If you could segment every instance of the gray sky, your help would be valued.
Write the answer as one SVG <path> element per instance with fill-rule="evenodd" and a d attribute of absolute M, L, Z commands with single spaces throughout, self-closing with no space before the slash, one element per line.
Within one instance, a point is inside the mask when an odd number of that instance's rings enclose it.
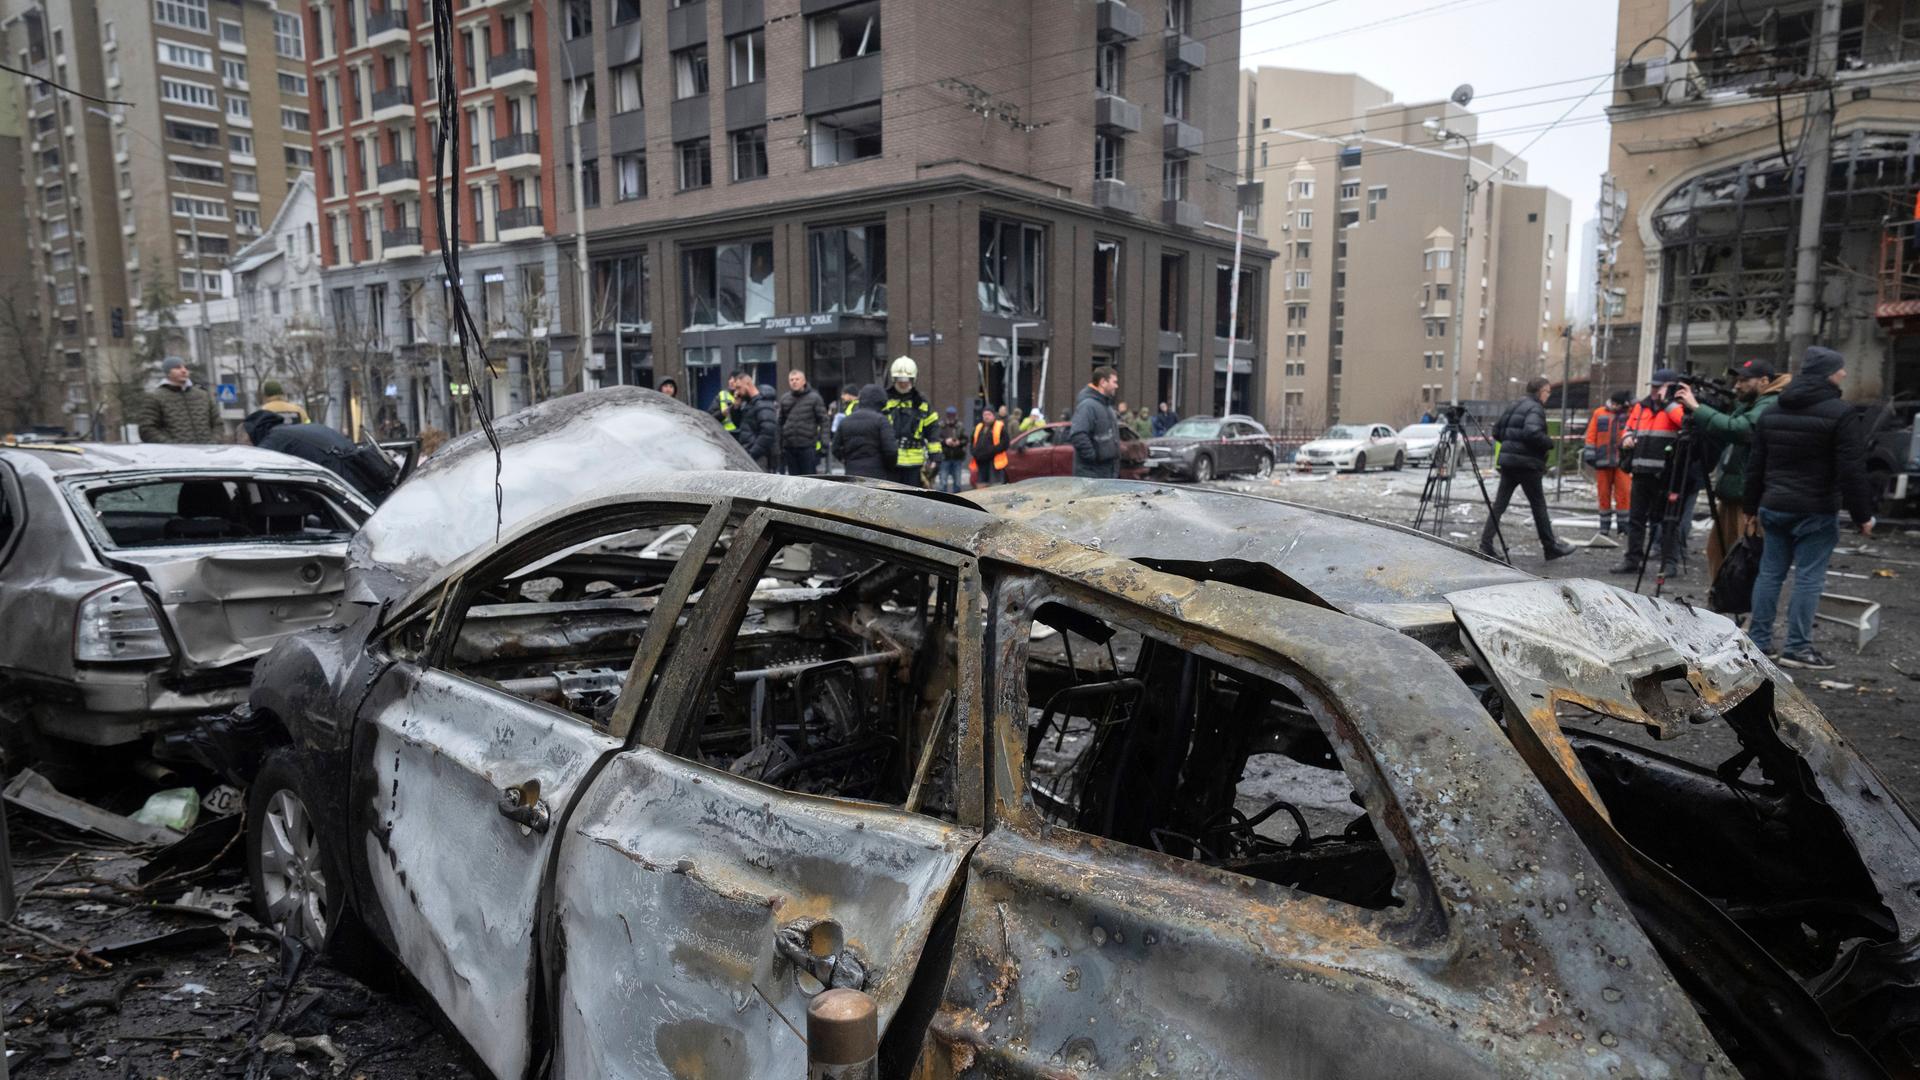
<path fill-rule="evenodd" d="M 1547 185 L 1570 198 L 1576 246 L 1581 225 L 1593 215 L 1599 177 L 1607 165 L 1608 128 L 1601 116 L 1610 98 L 1610 83 L 1576 104 L 1574 99 L 1594 88 L 1612 68 L 1618 4 L 1609 0 L 1242 0 L 1242 67 L 1290 67 L 1359 74 L 1388 89 L 1402 103 L 1446 97 L 1460 82 L 1474 85 L 1481 132 L 1512 154 L 1571 107 L 1573 114 L 1525 152 L 1531 182 Z"/>

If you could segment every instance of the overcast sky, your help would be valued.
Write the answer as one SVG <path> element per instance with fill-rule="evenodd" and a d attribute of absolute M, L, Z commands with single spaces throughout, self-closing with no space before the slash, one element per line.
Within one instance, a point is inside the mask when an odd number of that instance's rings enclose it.
<path fill-rule="evenodd" d="M 1601 116 L 1611 94 L 1608 84 L 1576 103 L 1612 69 L 1617 0 L 1319 0 L 1242 0 L 1242 67 L 1290 67 L 1358 74 L 1388 89 L 1401 102 L 1445 98 L 1459 83 L 1472 83 L 1477 97 L 1469 108 L 1480 115 L 1480 130 L 1511 154 L 1572 107 L 1573 113 L 1525 152 L 1530 181 L 1548 185 L 1571 199 L 1574 243 L 1579 245 L 1581 225 L 1593 216 L 1601 174 L 1607 166 L 1608 128 Z"/>

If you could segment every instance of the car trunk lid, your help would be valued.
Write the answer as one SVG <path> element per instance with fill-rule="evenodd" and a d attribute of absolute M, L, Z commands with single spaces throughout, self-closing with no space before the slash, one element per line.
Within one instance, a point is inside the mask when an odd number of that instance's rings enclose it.
<path fill-rule="evenodd" d="M 218 668 L 253 659 L 287 634 L 336 621 L 345 587 L 345 544 L 331 544 L 293 551 L 283 545 L 227 546 L 216 552 L 176 549 L 111 552 L 110 563 L 149 583 L 151 594 L 172 630 L 183 668 L 190 671 Z"/>

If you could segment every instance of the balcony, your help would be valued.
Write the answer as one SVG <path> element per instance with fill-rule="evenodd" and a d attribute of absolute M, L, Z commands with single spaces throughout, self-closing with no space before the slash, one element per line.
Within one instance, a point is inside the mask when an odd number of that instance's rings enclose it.
<path fill-rule="evenodd" d="M 1177 119 L 1169 118 L 1164 121 L 1163 132 L 1163 149 L 1167 156 L 1189 157 L 1201 153 L 1204 141 L 1203 134 L 1197 126 Z"/>
<path fill-rule="evenodd" d="M 377 169 L 377 190 L 380 195 L 416 194 L 421 190 L 417 164 L 412 161 L 401 161 L 379 165 Z"/>
<path fill-rule="evenodd" d="M 404 8 L 389 8 L 388 10 L 372 12 L 367 16 L 366 27 L 368 44 L 376 48 L 406 48 L 410 42 L 408 15 Z"/>
<path fill-rule="evenodd" d="M 1140 106 L 1114 95 L 1101 93 L 1095 96 L 1095 124 L 1098 129 L 1111 133 L 1137 133 L 1142 128 L 1142 111 Z"/>
<path fill-rule="evenodd" d="M 1182 199 L 1167 199 L 1163 201 L 1162 218 L 1165 224 L 1182 229 L 1198 230 L 1204 226 L 1204 215 L 1198 204 Z"/>
<path fill-rule="evenodd" d="M 487 69 L 490 85 L 493 89 L 502 90 L 518 85 L 536 86 L 538 78 L 534 52 L 530 49 L 513 49 L 489 58 L 487 64 Z"/>
<path fill-rule="evenodd" d="M 492 143 L 493 164 L 499 170 L 505 172 L 528 170 L 537 170 L 541 164 L 538 133 L 526 132 L 495 138 Z"/>
<path fill-rule="evenodd" d="M 1096 27 L 1098 39 L 1103 42 L 1126 41 L 1136 39 L 1145 31 L 1145 20 L 1142 14 L 1130 8 L 1119 0 L 1098 0 L 1096 7 Z"/>
<path fill-rule="evenodd" d="M 415 226 L 395 229 L 384 229 L 381 234 L 383 259 L 390 260 L 421 256 L 424 252 L 420 229 Z"/>
<path fill-rule="evenodd" d="M 1094 181 L 1092 194 L 1093 205 L 1097 208 L 1133 215 L 1138 215 L 1140 208 L 1140 194 L 1121 180 L 1104 179 Z"/>
<path fill-rule="evenodd" d="M 1206 48 L 1204 44 L 1188 35 L 1168 29 L 1164 34 L 1166 69 L 1170 71 L 1195 71 L 1205 66 Z"/>
<path fill-rule="evenodd" d="M 414 115 L 411 88 L 403 85 L 377 90 L 373 92 L 371 119 L 376 122 L 385 122 L 411 119 Z"/>
<path fill-rule="evenodd" d="M 537 205 L 502 209 L 496 214 L 495 223 L 499 241 L 504 243 L 539 238 L 545 235 L 541 210 Z"/>

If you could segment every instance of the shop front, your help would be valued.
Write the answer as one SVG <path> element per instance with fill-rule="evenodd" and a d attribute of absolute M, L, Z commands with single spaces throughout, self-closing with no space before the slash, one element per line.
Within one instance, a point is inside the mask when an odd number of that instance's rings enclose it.
<path fill-rule="evenodd" d="M 887 326 L 885 317 L 838 313 L 816 313 L 773 317 L 763 321 L 762 329 L 774 337 L 803 340 L 804 346 L 799 355 L 809 383 L 829 402 L 836 400 L 844 388 L 856 392 L 862 385 L 883 383 L 889 359 L 885 353 Z"/>

